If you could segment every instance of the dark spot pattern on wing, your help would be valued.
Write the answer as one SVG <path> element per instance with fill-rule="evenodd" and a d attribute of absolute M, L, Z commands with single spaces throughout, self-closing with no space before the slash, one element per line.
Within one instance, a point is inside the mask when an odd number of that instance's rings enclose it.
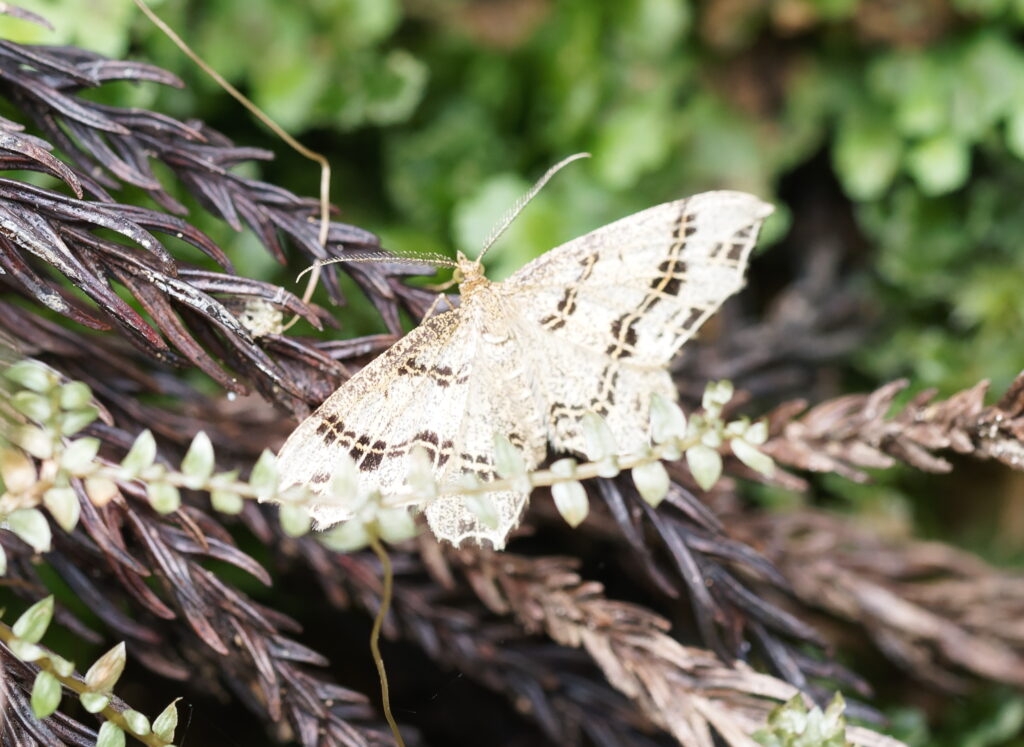
<path fill-rule="evenodd" d="M 710 253 L 711 258 L 726 262 L 735 266 L 739 265 L 744 253 L 750 246 L 754 236 L 755 225 L 750 224 L 738 229 L 727 241 L 715 243 Z"/>
<path fill-rule="evenodd" d="M 468 370 L 456 372 L 449 366 L 426 365 L 418 361 L 414 354 L 402 361 L 398 368 L 398 374 L 402 376 L 420 376 L 428 378 L 440 387 L 445 388 L 453 384 L 460 385 L 468 381 Z"/>
<path fill-rule="evenodd" d="M 317 427 L 316 432 L 329 447 L 336 444 L 347 451 L 360 470 L 367 472 L 377 469 L 385 458 L 399 458 L 404 456 L 417 446 L 422 446 L 436 467 L 442 467 L 449 459 L 453 450 L 453 440 L 446 439 L 442 441 L 436 432 L 429 430 L 422 430 L 413 437 L 400 442 L 389 443 L 381 439 L 373 440 L 368 435 L 359 435 L 354 431 L 345 429 L 339 417 L 332 413 L 326 413 L 321 416 L 321 421 Z M 313 477 L 313 482 L 327 482 L 331 476 L 319 473 Z"/>
<path fill-rule="evenodd" d="M 657 266 L 658 273 L 651 282 L 647 293 L 635 309 L 613 320 L 610 330 L 613 340 L 604 353 L 615 359 L 627 358 L 635 354 L 637 339 L 636 325 L 645 314 L 665 297 L 677 297 L 686 278 L 687 265 L 681 256 L 686 246 L 686 238 L 694 232 L 695 215 L 686 212 L 685 203 L 674 223 L 666 258 Z"/>
<path fill-rule="evenodd" d="M 557 304 L 555 313 L 544 317 L 540 320 L 540 324 L 546 329 L 553 331 L 564 327 L 567 320 L 578 308 L 577 298 L 579 286 L 589 278 L 599 258 L 598 252 L 594 252 L 585 256 L 580 263 L 583 269 L 575 282 L 566 288 L 561 299 Z"/>

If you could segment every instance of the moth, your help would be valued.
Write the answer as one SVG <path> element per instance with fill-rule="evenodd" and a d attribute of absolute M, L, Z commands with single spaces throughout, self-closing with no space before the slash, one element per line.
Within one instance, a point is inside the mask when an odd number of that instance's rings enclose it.
<path fill-rule="evenodd" d="M 494 480 L 494 434 L 507 436 L 530 470 L 542 464 L 550 449 L 587 456 L 580 420 L 590 410 L 604 417 L 623 452 L 649 443 L 649 403 L 653 393 L 677 399 L 667 366 L 680 348 L 742 283 L 746 266 L 761 225 L 773 208 L 750 194 L 715 190 L 657 206 L 629 216 L 546 252 L 500 283 L 487 280 L 481 260 L 494 237 L 475 261 L 459 253 L 455 268 L 461 299 L 457 307 L 429 318 L 346 382 L 293 432 L 278 454 L 282 489 L 299 483 L 324 496 L 341 455 L 348 453 L 357 465 L 362 489 L 397 495 L 406 483 L 412 450 L 419 446 L 429 458 L 441 494 L 422 507 L 434 536 L 457 545 L 468 539 L 502 548 L 510 531 L 518 525 L 529 495 L 512 491 L 488 493 L 498 515 L 497 526 L 489 526 L 458 496 L 444 490 L 468 472 L 482 482 Z M 350 517 L 345 506 L 326 500 L 309 508 L 318 528 L 323 529 Z M 514 212 L 557 170 L 555 166 Z"/>

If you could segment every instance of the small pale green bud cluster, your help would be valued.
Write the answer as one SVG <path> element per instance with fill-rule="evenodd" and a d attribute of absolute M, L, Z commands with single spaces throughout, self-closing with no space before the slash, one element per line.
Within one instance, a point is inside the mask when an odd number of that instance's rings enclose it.
<path fill-rule="evenodd" d="M 140 712 L 129 709 L 120 712 L 110 707 L 112 692 L 126 665 L 125 643 L 119 643 L 101 657 L 90 667 L 81 681 L 74 678 L 74 664 L 39 645 L 52 620 L 54 609 L 54 601 L 51 595 L 35 603 L 22 614 L 9 630 L 0 625 L 3 640 L 14 655 L 26 662 L 35 662 L 40 667 L 33 684 L 30 701 L 34 715 L 40 719 L 47 718 L 58 709 L 66 687 L 69 691 L 78 693 L 80 703 L 87 712 L 102 715 L 112 720 L 104 721 L 99 731 L 97 745 L 108 747 L 125 744 L 125 730 L 139 738 L 150 737 L 146 742 L 167 745 L 172 743 L 177 724 L 177 714 L 175 703 L 171 703 L 151 725 L 148 718 Z"/>
<path fill-rule="evenodd" d="M 319 540 L 328 547 L 341 552 L 350 552 L 366 547 L 378 538 L 391 543 L 400 542 L 415 536 L 417 531 L 414 519 L 407 508 L 386 506 L 379 492 L 365 490 L 361 485 L 357 466 L 348 454 L 344 454 L 335 465 L 335 471 L 326 496 L 317 498 L 318 503 L 339 504 L 352 514 L 350 518 L 320 535 Z M 437 493 L 427 454 L 420 448 L 412 451 L 407 483 L 413 491 L 421 491 L 425 496 Z"/>
<path fill-rule="evenodd" d="M 12 365 L 3 372 L 3 378 L 11 389 L 3 431 L 0 435 L 0 525 L 16 534 L 39 553 L 50 550 L 52 538 L 49 524 L 39 508 L 42 504 L 65 531 L 72 531 L 79 521 L 80 507 L 78 495 L 72 485 L 72 478 L 85 478 L 88 491 L 88 478 L 95 470 L 95 458 L 101 442 L 94 438 L 68 439 L 94 420 L 99 415 L 89 388 L 80 382 L 61 383 L 61 376 L 42 363 L 26 360 Z M 6 558 L 0 548 L 0 574 L 6 573 Z M 41 462 L 38 470 L 34 459 Z"/>
<path fill-rule="evenodd" d="M 771 459 L 756 448 L 767 440 L 767 426 L 763 421 L 751 424 L 748 418 L 726 423 L 721 416 L 723 407 L 731 400 L 734 392 L 731 381 L 710 382 L 705 390 L 702 402 L 703 412 L 691 417 L 687 429 L 687 439 L 697 442 L 686 450 L 687 465 L 701 489 L 708 490 L 718 481 L 722 471 L 722 461 L 719 449 L 723 442 L 728 442 L 735 456 L 743 463 L 755 471 L 767 476 L 774 472 L 774 464 Z"/>
<path fill-rule="evenodd" d="M 765 747 L 847 747 L 851 743 L 847 740 L 844 712 L 846 703 L 838 691 L 824 712 L 816 706 L 808 709 L 802 696 L 798 695 L 772 711 L 768 718 L 767 727 L 755 732 L 752 736 L 755 741 Z"/>

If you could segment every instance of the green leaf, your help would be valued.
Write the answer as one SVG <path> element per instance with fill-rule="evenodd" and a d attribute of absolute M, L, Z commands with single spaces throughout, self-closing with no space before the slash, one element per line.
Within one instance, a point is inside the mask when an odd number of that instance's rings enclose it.
<path fill-rule="evenodd" d="M 398 543 L 415 537 L 417 533 L 415 521 L 407 509 L 403 508 L 396 508 L 392 509 L 382 509 L 377 515 L 377 525 L 381 538 L 390 543 Z"/>
<path fill-rule="evenodd" d="M 824 714 L 817 706 L 809 710 L 800 695 L 796 695 L 788 702 L 774 709 L 769 715 L 767 727 L 759 730 L 751 736 L 759 743 L 771 747 L 846 747 L 849 743 L 846 738 L 844 711 L 845 704 L 838 692 Z"/>
<path fill-rule="evenodd" d="M 180 492 L 177 487 L 169 483 L 157 481 L 147 485 L 147 497 L 152 507 L 160 514 L 170 514 L 177 510 L 181 506 Z"/>
<path fill-rule="evenodd" d="M 50 653 L 48 657 L 50 663 L 53 668 L 60 677 L 70 677 L 74 671 L 74 663 L 56 654 Z"/>
<path fill-rule="evenodd" d="M 589 411 L 583 414 L 580 423 L 586 443 L 586 454 L 589 459 L 596 462 L 615 456 L 618 450 L 618 445 L 610 428 L 605 420 L 595 412 Z"/>
<path fill-rule="evenodd" d="M 50 526 L 42 512 L 34 508 L 17 510 L 8 515 L 7 520 L 8 528 L 32 547 L 35 552 L 46 552 L 50 550 L 52 538 Z"/>
<path fill-rule="evenodd" d="M 366 44 L 382 41 L 395 30 L 403 15 L 401 6 L 397 0 L 348 0 L 344 5 L 346 15 L 345 24 L 351 41 Z"/>
<path fill-rule="evenodd" d="M 173 741 L 174 737 L 174 733 L 178 724 L 178 716 L 176 708 L 176 704 L 179 699 L 174 699 L 154 721 L 152 725 L 152 732 L 161 739 L 169 743 Z"/>
<path fill-rule="evenodd" d="M 0 479 L 2 479 L 2 491 L 14 494 L 19 494 L 27 491 L 35 485 L 38 477 L 34 462 L 21 450 L 13 448 L 0 448 Z"/>
<path fill-rule="evenodd" d="M 689 3 L 681 3 L 676 0 L 641 0 L 623 5 L 623 9 L 628 9 L 622 28 L 616 29 L 632 55 L 653 60 L 673 54 L 682 44 L 682 37 L 691 26 L 693 11 Z"/>
<path fill-rule="evenodd" d="M 464 197 L 453 207 L 452 227 L 457 249 L 466 252 L 476 251 L 495 224 L 499 221 L 508 209 L 529 187 L 529 183 L 516 174 L 500 173 L 483 180 L 477 185 L 472 193 Z M 502 247 L 525 243 L 527 239 L 526 223 L 535 215 L 538 207 L 542 209 L 547 195 L 542 191 L 523 216 L 512 224 L 496 245 Z M 497 266 L 488 265 L 490 269 L 500 275 L 504 268 L 503 263 L 504 257 L 496 257 Z"/>
<path fill-rule="evenodd" d="M 60 466 L 77 476 L 85 473 L 92 465 L 100 446 L 100 441 L 96 438 L 80 438 L 72 441 L 60 456 Z"/>
<path fill-rule="evenodd" d="M 651 437 L 654 443 L 661 444 L 670 440 L 686 438 L 686 417 L 677 403 L 658 393 L 652 393 L 650 402 Z"/>
<path fill-rule="evenodd" d="M 34 643 L 15 639 L 9 642 L 8 646 L 14 655 L 23 661 L 29 662 L 38 660 L 47 656 L 47 652 L 40 646 Z"/>
<path fill-rule="evenodd" d="M 194 489 L 200 488 L 212 474 L 215 466 L 215 457 L 212 443 L 205 432 L 200 431 L 195 436 L 181 464 L 181 472 L 188 478 L 187 487 Z"/>
<path fill-rule="evenodd" d="M 406 484 L 416 497 L 423 502 L 429 501 L 437 495 L 437 485 L 434 470 L 433 460 L 422 445 L 416 444 L 408 455 L 408 469 L 406 479 Z"/>
<path fill-rule="evenodd" d="M 358 469 L 354 461 L 347 452 L 342 452 L 335 460 L 332 466 L 333 471 L 329 485 L 329 494 L 333 501 L 355 512 L 363 504 L 368 496 L 363 493 L 360 483 Z"/>
<path fill-rule="evenodd" d="M 499 523 L 500 518 L 495 501 L 490 493 L 471 493 L 463 496 L 462 499 L 464 504 L 484 526 L 492 530 L 497 528 Z"/>
<path fill-rule="evenodd" d="M 85 490 L 90 500 L 95 506 L 100 507 L 104 506 L 118 494 L 119 489 L 116 483 L 111 479 L 104 476 L 94 475 L 85 479 L 84 484 Z"/>
<path fill-rule="evenodd" d="M 1019 107 L 1012 112 L 1007 121 L 1005 137 L 1008 149 L 1018 158 L 1024 159 L 1024 107 Z"/>
<path fill-rule="evenodd" d="M 105 721 L 101 726 L 98 735 L 96 747 L 123 747 L 126 743 L 125 735 L 122 729 L 114 723 L 110 721 Z"/>
<path fill-rule="evenodd" d="M 573 480 L 555 483 L 551 487 L 551 492 L 557 509 L 567 523 L 574 528 L 579 526 L 586 518 L 589 512 L 589 502 L 585 490 L 580 482 Z"/>
<path fill-rule="evenodd" d="M 265 449 L 254 466 L 251 473 L 249 483 L 253 490 L 260 499 L 267 498 L 276 493 L 278 486 L 278 475 L 275 455 L 269 450 Z"/>
<path fill-rule="evenodd" d="M 680 133 L 673 120 L 671 108 L 665 105 L 666 97 L 658 90 L 630 99 L 630 104 L 612 109 L 598 130 L 593 149 L 593 168 L 596 175 L 605 186 L 614 190 L 623 190 L 633 186 L 646 173 L 664 162 L 667 155 L 678 142 Z"/>
<path fill-rule="evenodd" d="M 85 692 L 80 694 L 79 699 L 83 707 L 87 712 L 95 714 L 106 708 L 110 701 L 109 697 L 106 693 Z"/>
<path fill-rule="evenodd" d="M 574 528 L 584 521 L 589 512 L 589 502 L 584 488 L 577 480 L 563 480 L 553 484 L 550 489 L 557 509 L 567 523 Z M 576 474 L 577 462 L 571 458 L 561 458 L 550 465 L 551 472 L 561 478 L 569 478 Z"/>
<path fill-rule="evenodd" d="M 565 457 L 557 460 L 550 465 L 550 471 L 559 477 L 573 477 L 576 473 L 577 461 L 570 457 Z"/>
<path fill-rule="evenodd" d="M 121 713 L 133 734 L 140 736 L 147 736 L 150 732 L 150 724 L 148 718 L 143 714 L 137 711 L 131 709 L 127 709 Z"/>
<path fill-rule="evenodd" d="M 734 394 L 734 386 L 731 381 L 727 380 L 709 382 L 706 386 L 702 398 L 702 408 L 709 413 L 716 413 L 731 400 Z"/>
<path fill-rule="evenodd" d="M 31 707 L 36 718 L 43 719 L 51 715 L 58 708 L 62 694 L 62 687 L 60 682 L 52 673 L 42 670 L 37 673 L 33 686 L 31 696 Z"/>
<path fill-rule="evenodd" d="M 85 683 L 92 692 L 110 692 L 123 672 L 126 661 L 126 651 L 124 642 L 120 642 L 102 656 L 90 667 L 85 676 Z"/>
<path fill-rule="evenodd" d="M 71 381 L 60 386 L 59 405 L 63 410 L 70 411 L 80 410 L 92 404 L 93 396 L 90 387 L 84 383 L 79 381 Z"/>
<path fill-rule="evenodd" d="M 961 187 L 966 183 L 970 170 L 970 147 L 964 142 L 946 133 L 928 139 L 914 146 L 907 156 L 908 169 L 926 195 L 935 196 L 948 193 Z"/>
<path fill-rule="evenodd" d="M 38 643 L 45 633 L 52 619 L 54 607 L 54 599 L 52 595 L 33 603 L 19 618 L 12 627 L 13 633 L 21 640 L 33 643 Z"/>
<path fill-rule="evenodd" d="M 855 200 L 865 201 L 877 199 L 889 188 L 898 170 L 903 148 L 901 139 L 894 131 L 887 118 L 880 112 L 863 112 L 856 106 L 849 109 L 856 114 L 844 118 L 839 126 L 832 155 L 836 172 L 847 193 Z"/>
<path fill-rule="evenodd" d="M 53 487 L 44 492 L 42 499 L 45 506 L 61 528 L 66 532 L 73 531 L 78 522 L 80 514 L 80 504 L 76 491 L 70 487 Z"/>
<path fill-rule="evenodd" d="M 34 425 L 25 425 L 18 429 L 14 440 L 15 444 L 32 456 L 41 459 L 48 459 L 53 455 L 54 447 L 54 436 L 49 429 L 45 429 Z"/>
<path fill-rule="evenodd" d="M 768 434 L 768 426 L 766 420 L 760 420 L 750 425 L 743 437 L 747 442 L 756 446 L 764 444 L 767 440 Z"/>
<path fill-rule="evenodd" d="M 151 432 L 147 429 L 139 434 L 128 453 L 121 463 L 121 467 L 129 477 L 136 477 L 153 464 L 156 456 L 156 442 Z"/>
<path fill-rule="evenodd" d="M 9 399 L 12 406 L 20 413 L 30 419 L 42 423 L 46 422 L 53 415 L 53 409 L 49 397 L 35 392 L 22 390 L 14 393 Z"/>
<path fill-rule="evenodd" d="M 369 544 L 371 537 L 365 525 L 359 521 L 354 519 L 345 521 L 318 535 L 318 540 L 327 547 L 332 550 L 345 553 L 360 550 Z"/>
<path fill-rule="evenodd" d="M 47 367 L 37 361 L 25 360 L 11 365 L 4 373 L 5 378 L 26 389 L 39 393 L 48 393 L 59 381 L 57 374 Z"/>
<path fill-rule="evenodd" d="M 244 500 L 237 492 L 223 489 L 215 489 L 210 492 L 211 502 L 214 509 L 222 513 L 230 515 L 235 515 L 242 512 L 244 505 Z"/>
<path fill-rule="evenodd" d="M 740 461 L 751 469 L 767 477 L 774 473 L 775 466 L 773 460 L 743 438 L 735 438 L 730 440 L 730 446 L 734 454 Z"/>
<path fill-rule="evenodd" d="M 686 458 L 689 469 L 699 486 L 705 491 L 710 489 L 720 477 L 722 469 L 722 460 L 718 451 L 704 444 L 698 444 L 686 450 Z"/>
<path fill-rule="evenodd" d="M 365 107 L 366 120 L 378 125 L 384 125 L 400 123 L 407 119 L 421 101 L 429 75 L 429 68 L 417 58 L 400 48 L 390 51 L 366 79 L 363 91 L 367 96 Z"/>
<path fill-rule="evenodd" d="M 494 458 L 495 470 L 500 477 L 506 479 L 512 479 L 521 477 L 527 474 L 527 468 L 521 453 L 503 433 L 495 432 L 493 439 L 494 449 Z"/>
<path fill-rule="evenodd" d="M 657 507 L 667 494 L 670 486 L 670 478 L 663 464 L 659 461 L 654 461 L 639 465 L 632 469 L 632 478 L 642 498 L 653 507 Z"/>
<path fill-rule="evenodd" d="M 65 436 L 70 436 L 80 431 L 98 418 L 99 410 L 94 406 L 89 406 L 84 408 L 62 414 L 59 418 L 60 429 L 60 433 Z"/>
<path fill-rule="evenodd" d="M 312 519 L 306 506 L 282 503 L 279 508 L 279 519 L 282 529 L 288 536 L 295 537 L 302 537 L 310 531 Z"/>

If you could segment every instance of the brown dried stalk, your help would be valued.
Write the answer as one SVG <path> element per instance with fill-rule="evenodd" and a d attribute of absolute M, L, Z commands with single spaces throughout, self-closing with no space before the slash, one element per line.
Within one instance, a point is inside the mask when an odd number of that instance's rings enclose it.
<path fill-rule="evenodd" d="M 948 472 L 953 468 L 948 461 L 933 452 L 947 450 L 984 459 L 995 459 L 1015 469 L 1024 469 L 1024 377 L 1022 373 L 996 405 L 986 407 L 983 400 L 989 384 L 984 381 L 943 401 L 933 402 L 935 390 L 926 390 L 918 394 L 894 416 L 887 417 L 895 396 L 909 384 L 904 379 L 890 383 L 868 395 L 849 395 L 819 404 L 797 417 L 808 406 L 804 400 L 785 403 L 769 414 L 771 437 L 763 448 L 778 464 L 815 472 L 834 472 L 855 481 L 864 482 L 869 478 L 862 468 L 888 468 L 898 460 L 927 472 Z M 803 487 L 803 481 L 791 475 L 780 475 L 780 479 L 795 487 Z"/>
<path fill-rule="evenodd" d="M 544 642 L 501 617 L 495 619 L 448 571 L 437 544 L 423 536 L 419 553 L 390 550 L 396 573 L 393 603 L 384 627 L 386 637 L 410 640 L 446 669 L 458 671 L 483 686 L 504 695 L 520 714 L 534 721 L 555 745 L 584 744 L 584 737 L 608 746 L 646 745 L 656 729 L 633 704 L 611 688 L 586 658 Z M 322 599 L 340 611 L 359 607 L 374 615 L 379 608 L 382 590 L 380 566 L 372 552 L 345 554 L 330 551 L 310 537 L 297 541 L 283 537 L 274 523 L 249 523 L 265 543 L 283 547 L 290 555 L 306 564 L 323 592 Z M 432 578 L 424 572 L 423 561 L 438 574 Z M 396 707 L 401 707 L 401 693 L 392 692 Z"/>
<path fill-rule="evenodd" d="M 757 545 L 786 575 L 803 604 L 823 610 L 862 629 L 888 657 L 916 677 L 940 689 L 963 692 L 971 683 L 962 673 L 1020 688 L 1024 682 L 1024 576 L 994 569 L 975 556 L 940 543 L 882 536 L 877 529 L 855 524 L 849 518 L 808 510 L 778 515 L 738 515 L 729 520 L 738 535 Z"/>
<path fill-rule="evenodd" d="M 604 533 L 606 541 L 616 541 L 639 563 L 649 585 L 669 599 L 688 599 L 700 641 L 724 661 L 748 657 L 747 649 L 752 643 L 779 677 L 825 701 L 830 691 L 815 684 L 823 678 L 865 695 L 871 691 L 857 676 L 834 662 L 807 657 L 807 648 L 824 650 L 824 642 L 813 628 L 771 600 L 763 591 L 770 588 L 775 595 L 792 596 L 788 580 L 764 557 L 731 535 L 724 524 L 699 500 L 680 484 L 674 482 L 664 503 L 655 511 L 639 497 L 628 478 L 597 481 L 597 491 L 610 511 L 608 517 L 597 516 L 592 529 Z M 545 506 L 547 499 L 540 497 L 534 500 Z M 687 626 L 691 624 L 686 618 L 679 621 Z"/>
<path fill-rule="evenodd" d="M 497 554 L 462 551 L 456 557 L 478 596 L 497 614 L 513 614 L 528 630 L 543 631 L 561 645 L 586 649 L 613 686 L 635 701 L 654 722 L 673 735 L 681 744 L 712 747 L 715 732 L 732 745 L 750 745 L 749 734 L 762 725 L 770 710 L 799 691 L 785 682 L 756 672 L 741 662 L 726 664 L 707 651 L 684 646 L 667 634 L 669 622 L 638 605 L 606 599 L 601 584 L 583 581 L 575 570 L 576 561 L 564 558 L 527 558 L 506 553 Z M 897 745 L 901 743 L 868 730 L 852 729 L 847 733 L 856 745 Z"/>

